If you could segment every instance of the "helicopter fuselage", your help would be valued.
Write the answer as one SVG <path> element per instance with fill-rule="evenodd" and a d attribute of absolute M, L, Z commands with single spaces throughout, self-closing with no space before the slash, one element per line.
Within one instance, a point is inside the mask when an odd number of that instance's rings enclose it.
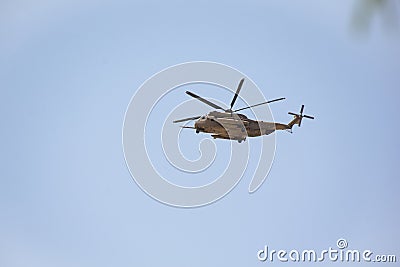
<path fill-rule="evenodd" d="M 268 135 L 274 132 L 277 128 L 277 123 L 252 120 L 241 114 L 226 112 L 221 112 L 213 111 L 204 116 L 200 117 L 195 123 L 194 127 L 197 133 L 201 132 L 213 134 L 212 135 L 213 138 L 237 140 L 240 142 L 246 139 L 246 137 L 254 137 L 264 135 Z"/>

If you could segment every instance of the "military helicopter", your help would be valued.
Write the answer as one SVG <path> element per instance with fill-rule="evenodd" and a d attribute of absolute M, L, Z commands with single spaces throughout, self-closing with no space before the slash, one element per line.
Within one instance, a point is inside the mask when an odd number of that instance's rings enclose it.
<path fill-rule="evenodd" d="M 284 100 L 285 98 L 279 98 L 257 104 L 234 110 L 232 110 L 244 82 L 244 78 L 239 81 L 238 87 L 230 105 L 230 109 L 225 109 L 216 104 L 209 101 L 187 90 L 186 94 L 218 110 L 222 110 L 224 112 L 216 111 L 212 111 L 205 115 L 181 119 L 173 121 L 173 123 L 185 122 L 186 121 L 197 120 L 194 125 L 194 127 L 188 126 L 181 126 L 182 128 L 195 129 L 197 133 L 203 132 L 206 133 L 210 133 L 214 139 L 223 139 L 236 140 L 240 143 L 246 140 L 246 137 L 255 137 L 263 135 L 268 135 L 272 133 L 276 130 L 286 130 L 292 133 L 292 127 L 297 124 L 300 128 L 303 118 L 314 119 L 314 116 L 303 115 L 304 105 L 302 105 L 299 114 L 288 112 L 295 117 L 287 124 L 271 122 L 258 121 L 250 119 L 246 116 L 237 112 L 254 107 L 278 101 Z"/>

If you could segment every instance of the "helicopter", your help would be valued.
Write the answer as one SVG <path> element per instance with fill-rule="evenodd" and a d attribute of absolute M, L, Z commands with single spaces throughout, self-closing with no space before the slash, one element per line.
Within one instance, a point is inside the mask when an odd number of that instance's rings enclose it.
<path fill-rule="evenodd" d="M 304 105 L 301 106 L 299 114 L 288 112 L 289 115 L 293 115 L 294 117 L 288 124 L 280 123 L 259 121 L 250 119 L 246 116 L 236 112 L 270 103 L 280 101 L 285 99 L 284 97 L 271 100 L 257 104 L 233 110 L 234 105 L 242 87 L 245 79 L 243 77 L 239 82 L 238 87 L 232 100 L 229 109 L 225 109 L 216 104 L 209 101 L 187 90 L 186 94 L 216 109 L 215 111 L 212 111 L 205 115 L 175 120 L 172 123 L 176 123 L 195 120 L 194 126 L 181 126 L 182 128 L 193 129 L 198 133 L 210 133 L 214 139 L 221 139 L 236 140 L 240 143 L 246 140 L 246 137 L 256 137 L 270 134 L 277 130 L 284 130 L 292 132 L 292 127 L 295 125 L 301 126 L 302 120 L 303 118 L 314 119 L 313 116 L 303 115 Z"/>

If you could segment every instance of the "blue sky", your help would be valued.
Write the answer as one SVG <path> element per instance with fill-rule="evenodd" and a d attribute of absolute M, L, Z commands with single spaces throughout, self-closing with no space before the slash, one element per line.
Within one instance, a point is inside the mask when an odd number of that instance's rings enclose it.
<path fill-rule="evenodd" d="M 25 0 L 0 3 L 0 90 L 2 122 L 1 138 L 0 223 L 0 266 L 261 266 L 255 254 L 266 245 L 276 249 L 324 249 L 335 246 L 337 238 L 345 238 L 352 249 L 370 249 L 377 253 L 400 255 L 400 234 L 398 165 L 400 142 L 398 136 L 400 46 L 399 31 L 386 29 L 381 13 L 376 13 L 367 32 L 360 34 L 350 28 L 357 1 L 252 1 L 245 3 L 198 1 L 194 3 L 171 1 L 167 3 L 123 1 L 42 1 L 36 4 Z M 212 205 L 195 209 L 180 209 L 163 205 L 144 194 L 133 181 L 125 164 L 121 141 L 122 125 L 125 111 L 130 99 L 140 85 L 153 74 L 169 66 L 193 60 L 208 60 L 230 65 L 248 75 L 268 98 L 285 96 L 287 101 L 271 105 L 275 120 L 289 122 L 288 110 L 297 112 L 301 104 L 306 104 L 306 113 L 316 117 L 315 121 L 307 121 L 292 134 L 278 132 L 275 161 L 267 180 L 254 195 L 246 192 L 251 178 L 247 175 L 229 195 Z M 220 98 L 222 102 L 229 103 L 230 99 Z"/>

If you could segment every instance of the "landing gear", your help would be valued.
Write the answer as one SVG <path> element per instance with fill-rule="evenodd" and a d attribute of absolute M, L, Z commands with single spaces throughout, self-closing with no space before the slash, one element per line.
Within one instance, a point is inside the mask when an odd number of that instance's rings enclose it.
<path fill-rule="evenodd" d="M 196 134 L 200 133 L 199 132 L 198 128 L 197 130 L 196 128 Z"/>
<path fill-rule="evenodd" d="M 241 142 L 246 140 L 246 138 L 242 139 L 238 139 L 238 141 L 237 139 L 238 143 L 242 143 Z"/>

